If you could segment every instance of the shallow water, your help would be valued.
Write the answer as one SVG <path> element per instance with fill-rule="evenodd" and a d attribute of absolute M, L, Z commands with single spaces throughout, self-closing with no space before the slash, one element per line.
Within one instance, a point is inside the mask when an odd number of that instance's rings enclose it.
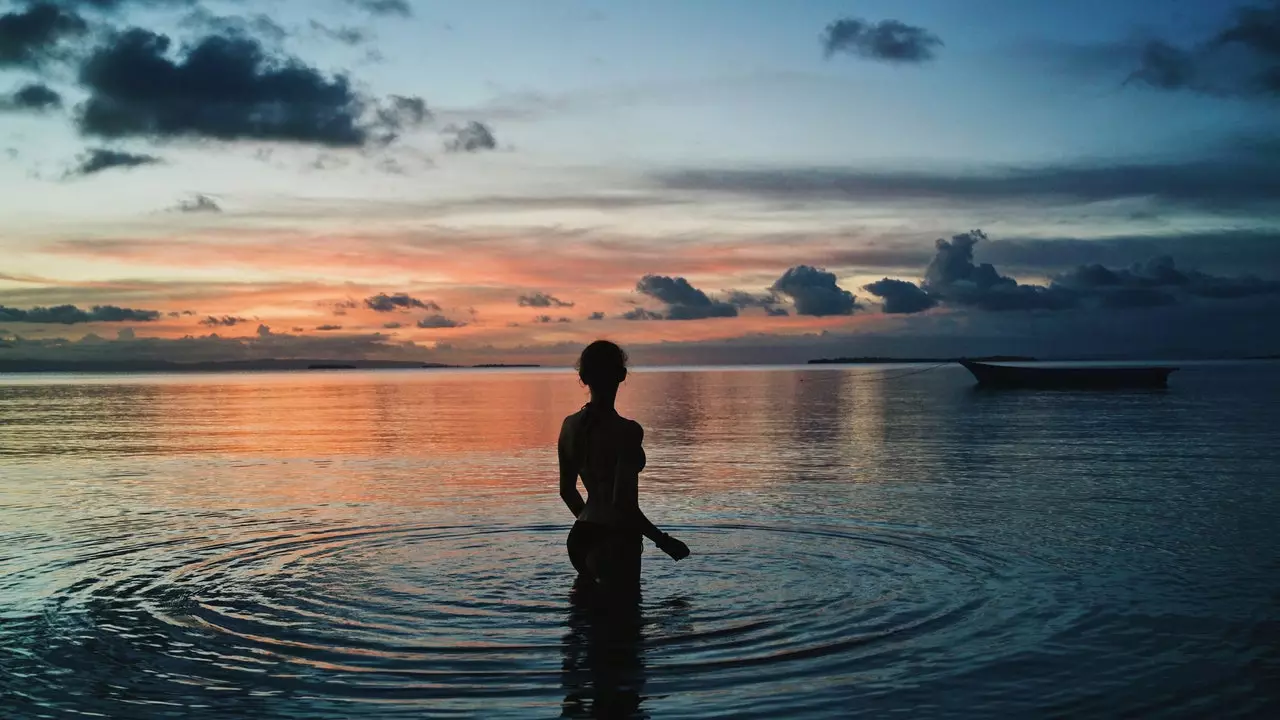
<path fill-rule="evenodd" d="M 1163 393 L 979 392 L 963 370 L 889 367 L 668 370 L 633 373 L 619 408 L 645 425 L 649 465 L 641 480 L 649 516 L 689 544 L 694 555 L 677 565 L 649 546 L 640 603 L 604 606 L 575 589 L 562 541 L 572 519 L 557 497 L 554 443 L 560 420 L 584 401 L 575 377 L 556 371 L 402 371 L 120 376 L 6 376 L 0 384 L 0 717 L 362 717 L 820 717 L 881 716 L 1275 717 L 1280 705 L 1280 364 L 1187 366 Z"/>

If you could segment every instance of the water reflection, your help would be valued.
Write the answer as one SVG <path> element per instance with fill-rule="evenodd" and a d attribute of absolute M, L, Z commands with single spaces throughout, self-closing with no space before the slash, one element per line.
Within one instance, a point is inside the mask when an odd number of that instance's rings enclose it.
<path fill-rule="evenodd" d="M 562 685 L 565 692 L 561 716 L 568 718 L 646 718 L 650 715 L 641 707 L 645 698 L 646 670 L 643 649 L 643 619 L 640 588 L 605 592 L 580 576 L 574 583 L 569 598 L 570 608 L 566 621 L 567 632 L 563 641 Z"/>

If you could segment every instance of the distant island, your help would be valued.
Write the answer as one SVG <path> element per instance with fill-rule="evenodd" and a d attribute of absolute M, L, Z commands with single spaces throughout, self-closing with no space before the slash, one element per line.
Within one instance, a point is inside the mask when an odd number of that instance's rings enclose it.
<path fill-rule="evenodd" d="M 266 359 L 183 362 L 143 359 L 121 360 L 52 360 L 30 359 L 0 359 L 0 373 L 129 373 L 152 372 L 233 372 L 398 369 L 534 368 L 542 366 L 534 364 L 512 364 L 490 363 L 473 366 L 416 361 L 376 360 L 328 360 L 312 358 L 295 359 Z"/>
<path fill-rule="evenodd" d="M 865 356 L 863 357 L 843 357 L 810 359 L 807 364 L 872 364 L 949 363 L 958 362 L 959 358 L 913 358 Z M 1003 356 L 966 357 L 964 359 L 982 362 L 1034 362 L 1037 358 L 1024 356 L 1010 356 Z"/>

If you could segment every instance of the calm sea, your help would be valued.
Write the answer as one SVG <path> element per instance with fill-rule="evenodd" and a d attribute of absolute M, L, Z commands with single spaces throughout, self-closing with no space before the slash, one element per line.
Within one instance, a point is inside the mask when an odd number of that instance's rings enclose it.
<path fill-rule="evenodd" d="M 635 372 L 623 388 L 619 409 L 644 424 L 649 461 L 640 486 L 649 517 L 691 546 L 693 557 L 676 564 L 649 545 L 640 604 L 603 607 L 575 590 L 563 542 L 572 519 L 558 498 L 554 447 L 560 419 L 585 401 L 574 375 L 561 371 L 379 371 L 113 376 L 0 376 L 0 716 L 7 718 L 761 717 L 1277 717 L 1280 712 L 1280 363 L 1186 366 L 1163 392 L 980 392 L 958 367 L 678 369 Z"/>

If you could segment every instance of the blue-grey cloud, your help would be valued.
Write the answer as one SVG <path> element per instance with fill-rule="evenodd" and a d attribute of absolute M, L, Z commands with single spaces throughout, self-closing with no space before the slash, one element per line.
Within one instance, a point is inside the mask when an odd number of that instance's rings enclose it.
<path fill-rule="evenodd" d="M 540 324 L 563 323 L 572 323 L 571 319 L 563 316 L 556 318 L 550 315 L 544 315 L 535 316 L 533 322 Z"/>
<path fill-rule="evenodd" d="M 215 213 L 221 213 L 222 209 L 216 199 L 210 196 L 203 194 L 196 194 L 187 199 L 181 200 L 172 208 L 173 211 L 186 214 Z"/>
<path fill-rule="evenodd" d="M 484 123 L 476 121 L 471 121 L 462 126 L 452 125 L 445 128 L 446 140 L 446 149 L 452 152 L 478 152 L 496 149 L 497 141 L 490 127 Z"/>
<path fill-rule="evenodd" d="M 1195 46 L 1183 47 L 1160 40 L 1149 41 L 1142 49 L 1139 66 L 1132 72 L 1127 82 L 1141 84 L 1167 91 L 1185 90 L 1213 95 L 1266 96 L 1272 97 L 1280 95 L 1280 3 L 1272 3 L 1237 8 L 1229 25 L 1219 30 Z"/>
<path fill-rule="evenodd" d="M 619 315 L 621 319 L 634 321 L 653 320 L 662 320 L 664 316 L 660 313 L 651 311 L 641 307 L 636 307 Z"/>
<path fill-rule="evenodd" d="M 140 136 L 151 138 L 184 137 L 224 140 L 256 139 L 338 146 L 360 146 L 370 139 L 375 129 L 364 117 L 364 104 L 343 75 L 328 77 L 297 59 L 272 57 L 256 38 L 233 35 L 209 35 L 172 57 L 170 38 L 137 27 L 116 34 L 89 56 L 80 70 L 80 81 L 91 95 L 81 106 L 76 121 L 82 134 L 113 138 Z"/>
<path fill-rule="evenodd" d="M 452 320 L 441 314 L 434 314 L 417 321 L 416 326 L 423 329 L 441 329 L 463 327 L 467 323 Z"/>
<path fill-rule="evenodd" d="M 45 112 L 61 108 L 64 103 L 61 94 L 42 83 L 27 83 L 11 93 L 6 95 L 0 95 L 0 112 L 6 111 L 21 112 Z"/>
<path fill-rule="evenodd" d="M 775 294 L 755 294 L 739 290 L 730 290 L 725 292 L 725 301 L 730 304 L 742 309 L 758 307 L 769 310 L 783 301 Z"/>
<path fill-rule="evenodd" d="M 732 304 L 711 299 L 705 292 L 692 286 L 685 278 L 654 275 L 646 275 L 637 282 L 636 291 L 665 303 L 668 306 L 665 317 L 670 320 L 691 320 L 713 318 L 734 317 L 738 315 L 738 308 Z"/>
<path fill-rule="evenodd" d="M 364 300 L 365 306 L 373 311 L 383 313 L 402 311 L 407 311 L 413 309 L 422 309 L 440 312 L 441 308 L 437 303 L 431 300 L 423 300 L 413 297 L 406 293 L 396 293 L 392 294 L 380 293 Z"/>
<path fill-rule="evenodd" d="M 250 322 L 249 319 L 241 317 L 228 315 L 222 316 L 208 316 L 200 321 L 199 324 L 210 327 L 232 327 L 241 324 Z"/>
<path fill-rule="evenodd" d="M 523 307 L 546 308 L 554 307 L 558 308 L 573 307 L 575 303 L 570 301 L 565 301 L 548 294 L 539 291 L 526 295 L 520 295 L 517 300 L 519 306 Z"/>
<path fill-rule="evenodd" d="M 592 321 L 601 320 L 605 319 L 605 313 L 603 312 L 597 311 L 590 314 L 587 319 Z"/>
<path fill-rule="evenodd" d="M 1044 204 L 1063 203 L 1089 203 L 1144 198 L 1174 205 L 1217 208 L 1280 208 L 1280 163 L 1274 155 L 1239 152 L 1181 162 L 1137 162 L 1087 163 L 997 168 L 972 173 L 896 171 L 817 168 L 736 169 L 732 168 L 688 169 L 658 173 L 654 178 L 663 188 L 683 192 L 715 192 L 748 196 L 773 201 L 822 201 L 847 202 L 908 201 L 980 203 L 1027 202 Z"/>
<path fill-rule="evenodd" d="M 159 311 L 135 309 L 109 305 L 96 305 L 86 310 L 70 304 L 46 307 L 35 307 L 28 309 L 8 307 L 0 305 L 0 323 L 65 324 L 65 325 L 98 322 L 150 322 L 159 319 L 161 315 Z"/>
<path fill-rule="evenodd" d="M 838 286 L 835 274 L 825 270 L 805 265 L 799 265 L 788 269 L 772 286 L 771 290 L 791 298 L 799 315 L 816 316 L 850 315 L 860 308 L 854 295 Z"/>
<path fill-rule="evenodd" d="M 0 68 L 7 67 L 38 68 L 50 61 L 66 59 L 72 40 L 88 32 L 88 23 L 74 11 L 52 2 L 33 2 L 23 9 L 0 14 Z"/>
<path fill-rule="evenodd" d="M 155 156 L 101 148 L 92 148 L 81 156 L 76 166 L 66 172 L 68 178 L 89 176 L 112 169 L 121 168 L 125 169 L 158 164 L 164 162 L 159 158 Z"/>
<path fill-rule="evenodd" d="M 897 279 L 885 278 L 879 281 L 866 285 L 862 288 L 883 300 L 883 312 L 890 314 L 910 314 L 920 312 L 935 307 L 939 301 L 914 283 Z"/>
<path fill-rule="evenodd" d="M 377 16 L 393 16 L 403 18 L 412 17 L 412 7 L 407 0 L 347 0 L 348 4 Z"/>
<path fill-rule="evenodd" d="M 832 22 L 825 29 L 821 39 L 824 52 L 827 58 L 842 53 L 865 59 L 895 63 L 921 63 L 934 59 L 936 50 L 944 44 L 939 37 L 923 28 L 909 25 L 896 20 L 873 22 L 855 18 L 844 18 Z"/>
<path fill-rule="evenodd" d="M 344 326 L 329 324 L 324 324 L 326 325 L 321 325 L 314 328 L 316 331 L 325 332 L 330 332 L 342 330 Z"/>
<path fill-rule="evenodd" d="M 1265 296 L 1280 296 L 1280 282 L 1252 276 L 1217 276 L 1199 271 L 1186 271 L 1178 269 L 1172 257 L 1162 256 L 1122 269 L 1112 269 L 1098 263 L 1086 264 L 1053 276 L 1049 285 L 1025 284 L 1002 274 L 990 263 L 975 263 L 974 247 L 987 237 L 977 230 L 937 241 L 935 256 L 926 270 L 921 285 L 887 278 L 865 288 L 884 300 L 884 310 L 888 313 L 910 314 L 923 311 L 940 304 L 993 312 L 1029 311 L 1060 311 L 1078 309 L 1115 310 L 1188 304 L 1198 300 L 1236 300 Z"/>

